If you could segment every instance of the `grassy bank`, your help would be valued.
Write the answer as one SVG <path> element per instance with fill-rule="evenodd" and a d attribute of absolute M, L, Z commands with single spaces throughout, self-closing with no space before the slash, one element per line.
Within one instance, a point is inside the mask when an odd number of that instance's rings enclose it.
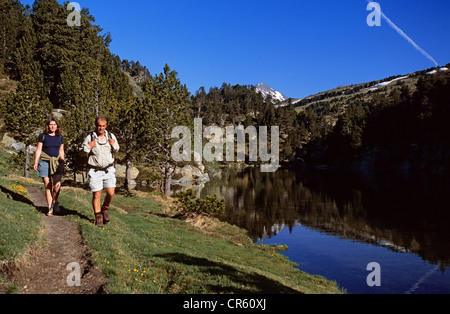
<path fill-rule="evenodd" d="M 39 238 L 40 231 L 42 231 L 41 218 L 38 212 L 30 203 L 27 191 L 22 185 L 10 180 L 0 179 L 0 231 L 1 235 L 0 242 L 0 261 L 13 261 L 20 257 L 24 254 L 28 247 L 35 244 L 35 240 Z"/>
<path fill-rule="evenodd" d="M 8 162 L 8 158 L 12 155 L 8 154 L 2 144 L 0 146 L 0 248 L 0 267 L 4 268 L 22 259 L 31 246 L 35 246 L 43 237 L 41 233 L 43 226 L 41 217 L 32 204 L 25 186 L 32 183 L 32 180 L 27 180 L 16 175 L 14 170 L 9 167 Z"/>
<path fill-rule="evenodd" d="M 112 221 L 107 227 L 101 229 L 94 226 L 90 206 L 91 194 L 82 190 L 66 187 L 60 199 L 64 207 L 79 224 L 85 241 L 93 248 L 93 261 L 110 280 L 108 287 L 110 293 L 162 293 L 166 294 L 187 293 L 198 294 L 221 293 L 340 293 L 335 285 L 320 277 L 310 276 L 296 269 L 294 264 L 270 247 L 255 245 L 245 234 L 243 230 L 217 220 L 204 217 L 198 217 L 185 222 L 171 217 L 173 213 L 168 210 L 170 201 L 159 195 L 142 194 L 132 197 L 117 196 L 111 209 Z"/>
<path fill-rule="evenodd" d="M 300 271 L 286 258 L 278 254 L 274 248 L 254 244 L 242 229 L 207 217 L 199 217 L 183 220 L 172 218 L 175 213 L 171 200 L 157 194 L 139 193 L 133 197 L 117 196 L 111 208 L 112 222 L 102 229 L 94 226 L 91 205 L 91 193 L 81 188 L 63 186 L 60 203 L 65 215 L 79 226 L 83 239 L 91 249 L 92 261 L 109 279 L 107 292 L 117 294 L 156 294 L 275 293 L 342 293 L 334 284 L 321 277 L 311 276 Z M 44 243 L 42 217 L 29 202 L 29 198 L 24 188 L 28 184 L 42 184 L 38 181 L 26 180 L 16 175 L 11 175 L 3 167 L 0 171 L 0 231 L 2 235 L 0 242 L 0 260 L 3 264 L 14 263 L 23 259 Z M 6 278 L 4 269 L 0 280 L 0 293 L 14 292 L 14 284 Z"/>
<path fill-rule="evenodd" d="M 44 243 L 43 227 L 41 215 L 31 204 L 28 194 L 24 186 L 19 182 L 24 180 L 14 180 L 3 177 L 0 180 L 0 284 L 0 293 L 11 293 L 16 291 L 17 287 L 15 283 L 8 276 L 11 269 L 21 264 L 30 262 L 32 258 L 30 252 L 39 248 L 43 247 Z"/>

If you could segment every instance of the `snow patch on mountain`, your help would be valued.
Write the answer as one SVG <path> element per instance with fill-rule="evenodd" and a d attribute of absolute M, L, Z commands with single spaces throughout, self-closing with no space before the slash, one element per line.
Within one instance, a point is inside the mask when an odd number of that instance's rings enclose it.
<path fill-rule="evenodd" d="M 261 84 L 256 85 L 256 92 L 261 93 L 265 100 L 269 95 L 272 97 L 272 101 L 275 103 L 282 102 L 288 100 L 289 98 L 278 91 L 275 90 L 271 87 L 263 83 L 259 83 Z"/>
<path fill-rule="evenodd" d="M 449 69 L 445 67 L 441 67 L 443 68 L 439 68 L 438 70 L 433 70 L 429 72 L 426 73 L 429 75 L 430 75 L 438 73 L 438 71 L 441 72 L 446 71 Z"/>
<path fill-rule="evenodd" d="M 366 90 L 370 91 L 377 90 L 378 88 L 387 86 L 393 83 L 394 82 L 398 82 L 396 81 L 403 80 L 409 78 L 409 76 L 402 76 L 404 77 L 399 77 L 394 79 L 390 81 L 386 81 L 381 83 L 379 83 L 367 89 L 363 89 L 363 91 L 367 91 Z"/>

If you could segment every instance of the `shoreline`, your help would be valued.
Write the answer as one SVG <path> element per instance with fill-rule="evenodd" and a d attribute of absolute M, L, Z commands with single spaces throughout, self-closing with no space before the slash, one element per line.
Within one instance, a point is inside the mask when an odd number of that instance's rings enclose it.
<path fill-rule="evenodd" d="M 99 269 L 109 279 L 104 289 L 106 293 L 115 294 L 243 294 L 339 294 L 344 292 L 336 284 L 318 276 L 311 276 L 297 269 L 296 265 L 278 253 L 277 248 L 255 244 L 247 235 L 245 230 L 213 218 L 199 216 L 181 220 L 174 218 L 173 200 L 162 195 L 139 192 L 137 196 L 131 197 L 117 196 L 111 208 L 113 222 L 102 230 L 94 226 L 90 211 L 90 193 L 81 188 L 63 187 L 60 200 L 64 218 L 73 221 L 79 230 L 83 241 L 89 248 L 92 265 Z M 24 181 L 17 178 L 13 181 Z"/>

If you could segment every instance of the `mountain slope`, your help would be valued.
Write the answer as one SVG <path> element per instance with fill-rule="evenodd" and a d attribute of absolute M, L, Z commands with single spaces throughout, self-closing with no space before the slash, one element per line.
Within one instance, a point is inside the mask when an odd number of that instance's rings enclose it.
<path fill-rule="evenodd" d="M 276 103 L 282 102 L 288 100 L 288 97 L 277 91 L 271 87 L 263 83 L 259 83 L 256 87 L 256 92 L 261 93 L 265 99 L 269 96 L 271 96 L 273 102 Z"/>
<path fill-rule="evenodd" d="M 449 165 L 450 130 L 448 122 L 450 115 L 448 103 L 450 96 L 450 73 L 447 67 L 443 68 L 419 71 L 405 76 L 397 76 L 374 82 L 342 87 L 305 98 L 298 103 L 297 112 L 304 112 L 300 116 L 305 128 L 302 132 L 304 141 L 301 150 L 301 157 L 309 163 L 319 165 L 331 165 L 337 169 L 351 169 L 358 172 L 372 172 L 376 170 L 404 174 L 418 171 L 435 175 L 449 174 Z"/>
<path fill-rule="evenodd" d="M 415 72 L 410 74 L 394 76 L 376 81 L 369 82 L 346 86 L 339 86 L 339 87 L 300 99 L 293 99 L 292 102 L 295 106 L 298 113 L 310 107 L 316 110 L 334 113 L 342 113 L 350 103 L 357 101 L 363 101 L 371 98 L 373 94 L 387 94 L 399 86 L 406 86 L 410 88 L 411 92 L 415 92 L 416 84 L 420 78 L 426 77 L 438 73 L 443 72 L 448 70 L 448 66 L 441 68 L 434 68 Z M 287 104 L 287 101 L 285 101 L 279 105 Z"/>

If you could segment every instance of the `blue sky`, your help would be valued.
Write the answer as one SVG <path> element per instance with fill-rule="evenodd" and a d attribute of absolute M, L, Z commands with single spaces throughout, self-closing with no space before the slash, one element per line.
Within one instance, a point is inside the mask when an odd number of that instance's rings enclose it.
<path fill-rule="evenodd" d="M 112 35 L 111 51 L 123 59 L 136 60 L 147 66 L 152 74 L 162 72 L 165 63 L 178 72 L 180 80 L 194 93 L 203 85 L 207 91 L 213 86 L 221 86 L 224 82 L 232 84 L 256 84 L 263 82 L 292 98 L 300 98 L 342 85 L 347 85 L 381 79 L 393 75 L 405 74 L 433 67 L 433 63 L 413 47 L 382 19 L 381 27 L 369 27 L 366 22 L 369 13 L 366 0 L 324 1 L 280 0 L 162 0 L 154 1 L 130 0 L 126 1 L 110 0 L 76 0 L 83 7 L 88 7 L 96 19 L 96 23 Z M 450 0 L 379 0 L 382 11 L 415 42 L 441 65 L 450 64 Z M 22 4 L 31 4 L 32 0 L 22 0 Z"/>

